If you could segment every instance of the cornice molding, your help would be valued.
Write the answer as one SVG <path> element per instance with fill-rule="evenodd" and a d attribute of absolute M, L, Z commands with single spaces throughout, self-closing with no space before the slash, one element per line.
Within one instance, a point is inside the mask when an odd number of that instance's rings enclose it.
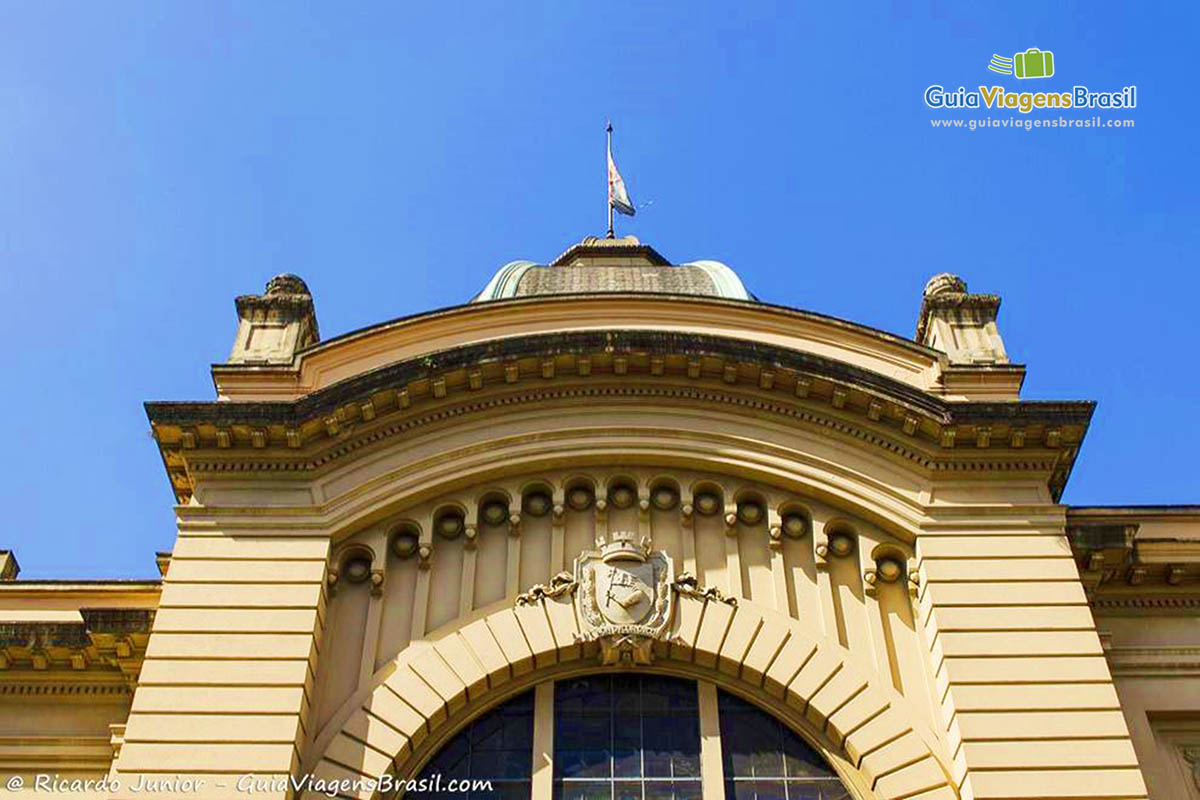
<path fill-rule="evenodd" d="M 1072 514 L 1067 512 L 1067 531 L 1073 555 L 1079 568 L 1081 580 L 1090 597 L 1113 603 L 1148 602 L 1152 599 L 1166 608 L 1186 597 L 1177 587 L 1200 578 L 1200 541 L 1193 535 L 1152 536 L 1141 533 L 1141 525 L 1156 517 L 1119 514 L 1103 517 Z M 1172 518 L 1183 527 L 1194 525 L 1190 508 Z"/>
<path fill-rule="evenodd" d="M 98 609 L 79 609 L 79 622 L 47 621 L 18 621 L 0 622 L 0 685 L 9 685 L 4 678 L 5 673 L 29 667 L 36 673 L 66 670 L 83 674 L 97 670 L 108 671 L 114 668 L 130 683 L 137 677 L 155 613 L 151 609 L 124 608 Z"/>
<path fill-rule="evenodd" d="M 1173 647 L 1113 647 L 1109 635 L 1101 633 L 1101 639 L 1105 646 L 1105 657 L 1114 676 L 1131 677 L 1200 677 L 1200 647 L 1191 646 Z"/>
<path fill-rule="evenodd" d="M 1144 595 L 1110 595 L 1095 597 L 1090 600 L 1090 604 L 1096 613 L 1103 615 L 1117 616 L 1122 612 L 1130 612 L 1153 615 L 1165 615 L 1174 612 L 1190 616 L 1200 610 L 1200 594 L 1178 595 L 1146 594 Z"/>
<path fill-rule="evenodd" d="M 387 425 L 381 425 L 355 437 L 348 432 L 346 437 L 312 456 L 293 456 L 276 450 L 272 459 L 259 450 L 253 458 L 244 449 L 237 452 L 208 448 L 187 455 L 185 462 L 190 475 L 221 473 L 276 472 L 293 473 L 316 472 L 363 449 L 427 426 L 445 422 L 468 415 L 516 405 L 605 398 L 679 400 L 726 404 L 774 414 L 793 421 L 810 425 L 880 448 L 921 468 L 944 473 L 997 471 L 1025 471 L 1049 473 L 1061 464 L 1057 453 L 1036 450 L 1021 458 L 981 457 L 972 451 L 964 451 L 965 459 L 934 457 L 924 448 L 908 444 L 899 438 L 854 424 L 844 419 L 821 414 L 803 406 L 757 401 L 717 391 L 683 388 L 605 387 L 570 387 L 516 393 L 479 402 L 443 408 Z"/>
<path fill-rule="evenodd" d="M 147 413 L 180 503 L 191 498 L 194 472 L 311 471 L 371 444 L 420 427 L 505 406 L 599 398 L 641 398 L 719 404 L 777 416 L 819 427 L 882 449 L 935 471 L 1033 470 L 1047 472 L 1055 497 L 1062 488 L 1093 410 L 1094 403 L 948 402 L 895 380 L 853 366 L 809 354 L 721 337 L 641 331 L 528 336 L 464 347 L 402 363 L 353 378 L 294 402 L 146 403 Z M 984 452 L 1007 450 L 1013 455 L 999 459 Z M 519 391 L 532 382 L 541 385 L 534 391 Z"/>
<path fill-rule="evenodd" d="M 109 696 L 125 696 L 131 694 L 133 690 L 132 686 L 124 682 L 102 682 L 77 679 L 66 679 L 52 682 L 48 681 L 20 680 L 0 680 L 0 696 L 47 697 L 61 698 L 75 696 L 86 697 Z"/>

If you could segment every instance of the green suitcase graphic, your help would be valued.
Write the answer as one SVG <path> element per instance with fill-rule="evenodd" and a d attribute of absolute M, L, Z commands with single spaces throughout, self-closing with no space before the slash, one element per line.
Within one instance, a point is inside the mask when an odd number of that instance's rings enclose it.
<path fill-rule="evenodd" d="M 1054 73 L 1054 66 L 1053 53 L 1049 51 L 1042 51 L 1037 48 L 1029 48 L 1026 52 L 1014 54 L 1016 78 L 1022 79 L 1051 77 Z"/>

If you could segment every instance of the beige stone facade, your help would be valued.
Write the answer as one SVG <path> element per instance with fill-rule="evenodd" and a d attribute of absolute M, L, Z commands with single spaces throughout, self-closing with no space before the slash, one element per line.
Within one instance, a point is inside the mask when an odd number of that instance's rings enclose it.
<path fill-rule="evenodd" d="M 586 240 L 549 265 L 508 264 L 474 302 L 320 341 L 312 297 L 295 276 L 275 278 L 263 295 L 238 298 L 239 325 L 229 362 L 213 368 L 216 401 L 147 404 L 151 424 L 177 503 L 178 537 L 158 583 L 20 581 L 12 554 L 0 552 L 0 773 L 32 785 L 37 774 L 120 782 L 88 785 L 79 796 L 318 797 L 317 784 L 294 790 L 287 780 L 340 781 L 344 797 L 381 796 L 367 779 L 414 777 L 465 725 L 529 690 L 534 702 L 529 793 L 537 800 L 556 797 L 554 686 L 583 675 L 666 675 L 696 684 L 704 800 L 726 796 L 718 692 L 749 701 L 807 741 L 855 800 L 982 798 L 1200 798 L 1200 508 L 1070 508 L 1058 502 L 1092 415 L 1093 403 L 1021 401 L 1024 367 L 1011 362 L 997 327 L 999 297 L 974 294 L 955 276 L 935 276 L 922 296 L 915 340 L 755 300 L 727 267 L 710 261 L 678 266 L 633 239 Z"/>

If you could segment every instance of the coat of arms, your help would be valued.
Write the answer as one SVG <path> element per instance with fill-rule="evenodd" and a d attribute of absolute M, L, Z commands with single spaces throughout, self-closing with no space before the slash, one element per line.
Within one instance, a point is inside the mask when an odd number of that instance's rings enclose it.
<path fill-rule="evenodd" d="M 603 538 L 597 540 L 598 549 L 582 553 L 575 561 L 575 578 L 579 586 L 576 602 L 580 618 L 588 628 L 583 635 L 584 641 L 599 641 L 602 646 L 602 662 L 613 663 L 622 660 L 644 663 L 650 661 L 650 643 L 665 632 L 670 622 L 673 608 L 673 565 L 666 553 L 650 550 L 648 538 L 638 542 L 632 533 L 616 532 L 607 543 Z"/>
<path fill-rule="evenodd" d="M 528 605 L 569 594 L 573 596 L 582 631 L 578 637 L 582 642 L 599 642 L 601 662 L 605 664 L 631 663 L 646 664 L 653 659 L 652 644 L 667 633 L 672 619 L 676 592 L 706 600 L 736 604 L 714 589 L 700 589 L 695 578 L 686 573 L 675 577 L 672 560 L 665 552 L 650 550 L 649 538 L 638 540 L 632 532 L 616 532 L 606 541 L 602 536 L 596 540 L 597 549 L 583 552 L 575 559 L 574 574 L 564 572 L 554 576 L 549 585 L 537 585 L 517 598 L 517 605 Z"/>

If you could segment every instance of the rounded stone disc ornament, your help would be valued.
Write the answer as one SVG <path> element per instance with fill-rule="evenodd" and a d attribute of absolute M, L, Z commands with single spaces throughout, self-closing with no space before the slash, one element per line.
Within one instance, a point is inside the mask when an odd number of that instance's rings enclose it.
<path fill-rule="evenodd" d="M 573 510 L 580 511 L 586 510 L 592 505 L 594 497 L 590 489 L 583 487 L 577 487 L 570 490 L 567 495 L 567 500 L 568 504 Z"/>
<path fill-rule="evenodd" d="M 393 554 L 400 558 L 406 559 L 416 555 L 419 545 L 419 536 L 414 530 L 405 529 L 395 533 L 391 540 L 391 547 Z"/>

